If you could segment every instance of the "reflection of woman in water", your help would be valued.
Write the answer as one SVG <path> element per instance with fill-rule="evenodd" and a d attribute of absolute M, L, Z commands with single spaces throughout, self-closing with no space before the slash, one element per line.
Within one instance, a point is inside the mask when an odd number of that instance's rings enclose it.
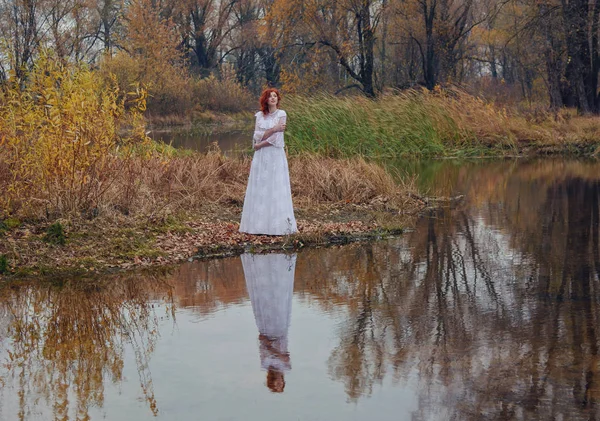
<path fill-rule="evenodd" d="M 262 369 L 267 370 L 267 387 L 273 392 L 279 393 L 283 392 L 285 385 L 284 372 L 291 369 L 290 357 L 288 350 L 288 331 L 290 322 L 296 255 L 274 254 L 261 255 L 243 254 L 241 258 L 247 287 L 259 333 L 259 349 Z"/>

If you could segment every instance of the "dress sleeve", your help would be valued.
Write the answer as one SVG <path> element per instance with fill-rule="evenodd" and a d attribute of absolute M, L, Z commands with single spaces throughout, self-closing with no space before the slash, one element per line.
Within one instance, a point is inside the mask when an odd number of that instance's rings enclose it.
<path fill-rule="evenodd" d="M 261 141 L 263 136 L 264 136 L 265 130 L 262 130 L 259 124 L 260 116 L 261 112 L 257 112 L 255 115 L 256 119 L 254 132 L 253 137 L 253 146 Z"/>
<path fill-rule="evenodd" d="M 276 147 L 283 148 L 284 146 L 284 132 L 277 132 L 271 136 L 267 139 L 266 140 L 272 145 Z M 283 118 L 287 119 L 287 115 L 285 111 L 281 110 L 280 109 L 276 117 L 276 125 Z"/>

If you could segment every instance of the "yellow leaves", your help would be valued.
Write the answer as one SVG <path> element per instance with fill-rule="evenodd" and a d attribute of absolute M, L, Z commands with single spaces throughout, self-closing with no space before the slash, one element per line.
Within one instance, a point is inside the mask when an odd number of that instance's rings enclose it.
<path fill-rule="evenodd" d="M 161 101 L 167 101 L 171 98 L 180 98 L 181 104 L 177 104 L 178 108 L 186 109 L 191 101 L 191 96 L 189 79 L 182 66 L 174 64 L 167 56 L 162 57 L 131 55 L 121 52 L 113 57 L 105 57 L 101 63 L 100 74 L 112 91 L 112 95 L 124 101 L 130 101 L 133 97 L 140 98 L 136 107 L 141 107 L 141 111 L 145 110 L 148 93 L 152 96 L 155 107 L 166 107 L 162 112 L 173 112 L 173 103 L 163 105 Z"/>
<path fill-rule="evenodd" d="M 296 72 L 293 71 L 293 69 L 288 70 L 287 68 L 282 68 L 280 76 L 280 80 L 282 84 L 282 91 L 288 94 L 294 94 L 301 90 L 302 90 L 301 79 Z"/>
<path fill-rule="evenodd" d="M 136 144 L 125 131 L 121 136 L 117 135 L 122 127 L 131 126 L 130 133 L 136 133 L 143 120 L 138 117 L 145 106 L 146 91 L 138 88 L 139 95 L 130 97 L 130 103 L 127 110 L 123 101 L 118 100 L 114 88 L 104 89 L 99 77 L 84 66 L 64 66 L 51 56 L 42 56 L 30 76 L 31 83 L 22 92 L 14 83 L 5 95 L 12 100 L 0 104 L 0 132 L 9 152 L 5 159 L 11 169 L 12 181 L 8 189 L 10 197 L 0 205 L 6 207 L 7 203 L 35 212 L 32 203 L 45 203 L 45 210 L 59 213 L 69 210 L 76 210 L 100 199 L 105 189 L 102 185 L 108 181 L 110 172 L 105 157 L 115 153 L 118 143 L 127 144 L 128 149 Z M 145 138 L 137 138 L 144 142 Z"/>

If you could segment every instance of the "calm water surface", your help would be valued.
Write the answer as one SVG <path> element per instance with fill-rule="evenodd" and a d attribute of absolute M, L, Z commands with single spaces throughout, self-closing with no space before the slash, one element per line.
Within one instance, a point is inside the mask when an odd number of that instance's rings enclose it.
<path fill-rule="evenodd" d="M 169 274 L 121 275 L 93 284 L 21 285 L 0 289 L 0 419 L 7 420 L 434 420 L 586 420 L 599 418 L 600 380 L 599 336 L 600 332 L 599 162 L 548 160 L 471 163 L 441 162 L 419 167 L 420 182 L 437 194 L 465 194 L 465 200 L 454 209 L 446 209 L 419 220 L 414 231 L 389 241 L 301 252 L 294 255 L 259 255 L 184 264 Z"/>
<path fill-rule="evenodd" d="M 150 132 L 150 137 L 156 140 L 160 140 L 177 148 L 189 149 L 202 152 L 206 152 L 216 143 L 225 155 L 238 155 L 246 151 L 251 150 L 253 125 L 245 130 L 232 130 L 221 132 L 218 131 L 214 132 L 208 127 L 200 127 L 196 129 L 182 128 L 175 128 L 155 129 Z"/>

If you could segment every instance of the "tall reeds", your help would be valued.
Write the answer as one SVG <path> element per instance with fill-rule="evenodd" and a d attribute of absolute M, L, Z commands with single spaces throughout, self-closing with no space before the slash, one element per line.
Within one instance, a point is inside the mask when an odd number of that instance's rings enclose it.
<path fill-rule="evenodd" d="M 383 95 L 377 101 L 358 96 L 341 98 L 325 95 L 311 98 L 295 96 L 287 97 L 284 105 L 291 115 L 287 140 L 290 153 L 310 152 L 332 157 L 348 157 L 357 155 L 378 158 L 393 158 L 405 156 L 437 156 L 457 153 L 466 154 L 481 154 L 491 146 L 505 148 L 513 144 L 513 136 L 506 128 L 506 115 L 476 98 L 457 90 L 443 91 L 438 89 L 432 92 L 424 90 L 415 90 Z"/>

